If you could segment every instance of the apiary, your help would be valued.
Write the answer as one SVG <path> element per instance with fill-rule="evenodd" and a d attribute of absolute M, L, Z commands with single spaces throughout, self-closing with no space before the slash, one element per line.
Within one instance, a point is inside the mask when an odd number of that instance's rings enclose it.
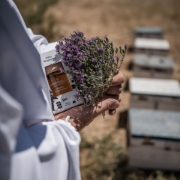
<path fill-rule="evenodd" d="M 165 56 L 167 55 L 170 49 L 170 46 L 168 41 L 164 39 L 156 39 L 152 38 L 154 39 L 146 38 L 136 38 L 134 42 L 134 44 L 135 52 L 138 53 L 155 54 L 157 54 Z"/>
<path fill-rule="evenodd" d="M 139 77 L 156 78 L 164 78 L 166 79 L 171 78 L 173 70 L 173 65 L 174 67 L 173 61 L 171 58 L 157 55 L 138 54 L 137 54 L 134 56 L 133 63 L 133 74 L 135 77 Z"/>
<path fill-rule="evenodd" d="M 128 112 L 128 125 L 129 157 L 129 166 L 133 167 L 153 169 L 173 170 L 178 171 L 180 170 L 179 162 L 180 162 L 180 112 L 158 110 L 144 109 L 131 108 Z"/>
<path fill-rule="evenodd" d="M 150 38 L 163 38 L 163 32 L 162 28 L 158 27 L 138 27 L 134 29 L 134 33 L 135 37 L 139 37 Z"/>
<path fill-rule="evenodd" d="M 161 79 L 144 78 L 132 77 L 129 81 L 129 87 L 131 94 L 131 99 L 130 106 L 136 108 L 144 108 L 160 110 L 165 110 L 180 111 L 180 85 L 178 81 L 177 80 Z"/>

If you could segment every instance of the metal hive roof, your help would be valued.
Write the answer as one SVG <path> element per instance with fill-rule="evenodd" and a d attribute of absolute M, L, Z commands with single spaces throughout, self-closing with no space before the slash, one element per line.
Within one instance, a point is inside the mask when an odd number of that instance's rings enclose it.
<path fill-rule="evenodd" d="M 178 112 L 168 111 L 164 111 L 145 109 L 139 109 L 131 108 L 129 111 L 130 131 L 132 136 L 141 137 L 148 137 L 165 139 L 169 139 L 180 140 L 180 113 Z"/>
<path fill-rule="evenodd" d="M 146 38 L 136 38 L 134 43 L 134 47 L 138 49 L 147 49 L 162 50 L 169 50 L 170 48 L 169 42 L 167 40 L 163 39 L 156 39 L 150 38 L 152 39 Z"/>
<path fill-rule="evenodd" d="M 172 69 L 174 65 L 173 62 L 173 60 L 171 58 L 162 56 L 154 55 L 138 54 L 137 53 L 134 57 L 134 64 L 136 64 L 140 66 L 147 67 L 151 67 L 165 69 Z"/>
<path fill-rule="evenodd" d="M 153 34 L 162 35 L 163 33 L 163 32 L 162 28 L 158 27 L 138 27 L 134 29 L 134 33 L 137 34 Z"/>
<path fill-rule="evenodd" d="M 139 78 L 133 77 L 129 79 L 129 83 L 130 91 L 132 94 L 136 94 L 153 95 L 163 96 L 172 97 L 180 97 L 180 85 L 178 81 L 177 80 L 161 79 L 142 78 Z"/>

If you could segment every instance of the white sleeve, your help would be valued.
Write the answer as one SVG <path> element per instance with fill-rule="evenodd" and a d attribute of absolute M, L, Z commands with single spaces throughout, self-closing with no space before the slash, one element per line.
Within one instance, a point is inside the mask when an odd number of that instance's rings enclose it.
<path fill-rule="evenodd" d="M 0 179 L 3 180 L 55 180 L 80 180 L 79 161 L 79 150 L 80 136 L 70 124 L 63 121 L 53 121 L 53 116 L 48 99 L 48 87 L 40 62 L 40 56 L 30 40 L 16 15 L 12 10 L 12 6 L 10 7 L 6 0 L 1 0 L 0 11 L 0 96 Z"/>

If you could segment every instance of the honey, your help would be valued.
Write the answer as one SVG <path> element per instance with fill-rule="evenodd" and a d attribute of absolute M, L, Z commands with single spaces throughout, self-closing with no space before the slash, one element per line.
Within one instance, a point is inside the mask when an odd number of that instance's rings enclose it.
<path fill-rule="evenodd" d="M 51 65 L 45 67 L 45 70 L 48 82 L 51 90 L 52 90 L 53 96 L 57 97 L 58 96 L 64 94 L 73 90 L 66 74 L 63 66 L 61 62 L 55 64 L 51 64 Z"/>

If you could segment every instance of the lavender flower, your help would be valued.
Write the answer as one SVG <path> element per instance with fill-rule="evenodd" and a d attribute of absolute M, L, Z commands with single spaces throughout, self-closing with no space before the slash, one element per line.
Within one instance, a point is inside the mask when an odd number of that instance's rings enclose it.
<path fill-rule="evenodd" d="M 77 100 L 81 97 L 84 101 L 84 104 L 87 105 L 97 104 L 102 98 L 104 93 L 111 85 L 113 77 L 117 74 L 120 68 L 125 55 L 126 50 L 128 45 L 125 45 L 123 50 L 121 47 L 113 49 L 113 43 L 110 43 L 108 37 L 104 35 L 104 39 L 102 39 L 97 36 L 90 39 L 86 39 L 81 31 L 76 31 L 68 37 L 64 38 L 62 41 L 58 41 L 55 47 L 57 53 L 63 55 L 62 62 L 69 67 L 71 71 L 70 73 L 73 77 L 77 86 L 77 94 L 74 94 Z M 118 53 L 121 55 L 120 61 Z"/>

